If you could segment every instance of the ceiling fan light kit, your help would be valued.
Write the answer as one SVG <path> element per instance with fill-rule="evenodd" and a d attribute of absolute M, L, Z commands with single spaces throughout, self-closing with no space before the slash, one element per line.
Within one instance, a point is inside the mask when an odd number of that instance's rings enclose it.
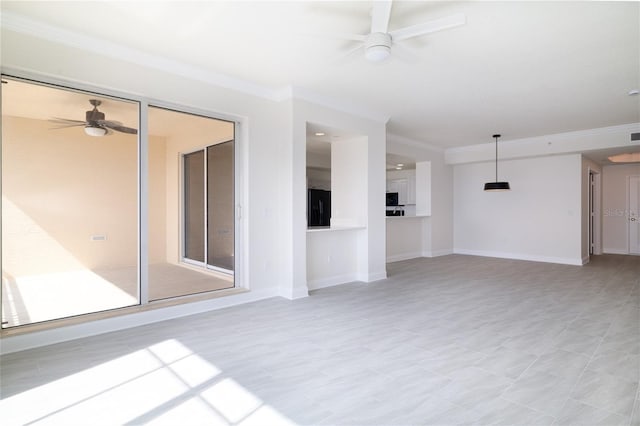
<path fill-rule="evenodd" d="M 107 129 L 97 126 L 85 126 L 84 129 L 85 133 L 90 136 L 97 137 L 105 136 L 107 133 Z"/>
<path fill-rule="evenodd" d="M 391 47 L 392 41 L 390 35 L 385 33 L 371 33 L 366 37 L 365 44 L 365 58 L 371 62 L 379 62 L 383 61 L 389 57 L 391 53 Z"/>
<path fill-rule="evenodd" d="M 502 136 L 499 134 L 495 134 L 491 137 L 495 138 L 495 148 L 496 152 L 495 159 L 495 182 L 488 182 L 484 184 L 484 191 L 498 192 L 499 191 L 510 191 L 510 186 L 509 182 L 503 181 L 498 181 L 498 139 Z"/>

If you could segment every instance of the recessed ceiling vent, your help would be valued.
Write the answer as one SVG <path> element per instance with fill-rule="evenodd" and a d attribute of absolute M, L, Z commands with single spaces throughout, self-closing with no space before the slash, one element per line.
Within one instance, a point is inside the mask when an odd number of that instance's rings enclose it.
<path fill-rule="evenodd" d="M 631 136 L 631 141 L 640 141 L 640 133 L 632 133 Z"/>

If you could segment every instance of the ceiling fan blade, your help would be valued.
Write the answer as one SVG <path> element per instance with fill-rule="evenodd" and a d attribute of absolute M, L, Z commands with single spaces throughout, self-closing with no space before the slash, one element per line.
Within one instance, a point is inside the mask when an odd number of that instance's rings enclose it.
<path fill-rule="evenodd" d="M 137 129 L 131 128 L 124 126 L 117 122 L 110 121 L 106 121 L 99 124 L 105 128 L 114 130 L 120 132 L 130 134 L 136 134 L 138 133 Z"/>
<path fill-rule="evenodd" d="M 341 63 L 345 61 L 345 59 L 347 59 L 351 57 L 357 52 L 364 49 L 364 46 L 360 44 L 360 45 L 350 49 L 343 53 L 338 55 L 330 60 L 333 63 Z"/>
<path fill-rule="evenodd" d="M 419 58 L 411 49 L 402 44 L 395 44 L 391 50 L 391 56 L 400 60 L 403 62 L 410 64 L 414 64 L 418 62 Z"/>
<path fill-rule="evenodd" d="M 56 127 L 50 127 L 49 130 L 55 130 L 69 128 L 74 127 L 78 127 L 85 126 L 85 125 L 84 121 L 83 123 L 78 123 L 74 124 L 68 123 L 69 124 L 60 123 L 58 124 L 61 124 Z"/>
<path fill-rule="evenodd" d="M 55 117 L 52 117 L 54 118 L 47 120 L 54 123 L 63 124 L 71 124 L 84 125 L 87 123 L 84 121 L 67 119 Z"/>
<path fill-rule="evenodd" d="M 393 42 L 401 41 L 407 39 L 455 27 L 466 24 L 466 16 L 463 14 L 456 14 L 450 16 L 416 25 L 399 29 L 390 32 Z"/>
<path fill-rule="evenodd" d="M 311 37 L 317 37 L 323 39 L 345 40 L 348 41 L 359 41 L 363 42 L 366 38 L 366 35 L 355 34 L 341 33 L 325 33 L 327 32 L 320 33 L 314 33 L 308 32 L 310 33 L 301 33 L 301 35 Z"/>
<path fill-rule="evenodd" d="M 383 0 L 385 1 L 374 0 L 372 9 L 371 32 L 374 33 L 378 32 L 381 33 L 387 33 L 389 23 L 392 4 L 392 0 Z"/>

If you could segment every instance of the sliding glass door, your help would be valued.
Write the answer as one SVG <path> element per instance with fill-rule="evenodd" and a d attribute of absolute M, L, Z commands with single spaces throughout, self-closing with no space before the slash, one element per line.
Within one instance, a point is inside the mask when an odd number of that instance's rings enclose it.
<path fill-rule="evenodd" d="M 198 264 L 210 269 L 232 274 L 234 269 L 234 155 L 234 143 L 232 140 L 205 147 L 207 148 L 183 155 L 184 187 L 184 261 Z"/>
<path fill-rule="evenodd" d="M 239 220 L 235 215 L 235 122 L 145 105 L 148 130 L 139 137 L 138 133 L 141 105 L 136 101 L 20 79 L 2 75 L 1 202 L 1 297 L 2 329 L 143 304 L 155 301 L 235 287 L 235 230 Z"/>

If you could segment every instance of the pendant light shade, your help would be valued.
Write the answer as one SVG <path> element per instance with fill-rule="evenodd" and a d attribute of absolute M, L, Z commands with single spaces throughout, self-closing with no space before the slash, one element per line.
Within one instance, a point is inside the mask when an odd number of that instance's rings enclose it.
<path fill-rule="evenodd" d="M 484 188 L 485 191 L 505 191 L 510 190 L 509 182 L 504 182 L 506 181 L 500 182 L 498 180 L 498 138 L 502 136 L 499 134 L 495 134 L 491 137 L 495 138 L 496 155 L 495 158 L 495 182 L 489 182 L 485 183 Z"/>
<path fill-rule="evenodd" d="M 489 183 L 485 183 L 484 188 L 485 191 L 503 191 L 510 190 L 510 187 L 509 182 L 487 182 Z"/>

